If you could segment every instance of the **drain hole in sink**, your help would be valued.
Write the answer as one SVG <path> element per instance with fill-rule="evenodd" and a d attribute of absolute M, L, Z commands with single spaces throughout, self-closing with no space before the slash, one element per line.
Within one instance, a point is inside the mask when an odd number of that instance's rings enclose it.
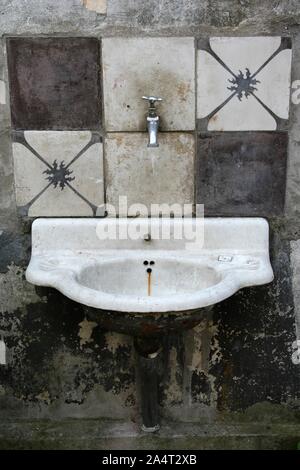
<path fill-rule="evenodd" d="M 152 271 L 151 267 L 150 269 L 149 267 L 147 270 L 147 273 L 151 273 Z"/>
<path fill-rule="evenodd" d="M 143 263 L 144 265 L 148 265 L 149 264 L 148 261 L 145 260 Z"/>

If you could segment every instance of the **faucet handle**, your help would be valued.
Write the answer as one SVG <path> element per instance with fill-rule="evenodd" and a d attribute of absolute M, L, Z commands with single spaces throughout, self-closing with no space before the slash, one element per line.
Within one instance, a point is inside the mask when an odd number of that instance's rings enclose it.
<path fill-rule="evenodd" d="M 149 106 L 151 107 L 155 107 L 156 100 L 157 102 L 162 101 L 162 98 L 161 97 L 151 96 L 142 96 L 142 99 L 147 100 L 149 102 Z"/>

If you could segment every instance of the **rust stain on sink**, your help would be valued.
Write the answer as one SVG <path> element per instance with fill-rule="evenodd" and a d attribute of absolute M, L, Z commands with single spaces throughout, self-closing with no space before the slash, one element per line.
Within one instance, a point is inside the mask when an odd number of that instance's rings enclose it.
<path fill-rule="evenodd" d="M 151 296 L 151 276 L 152 272 L 151 271 L 147 271 L 148 277 L 148 296 Z"/>

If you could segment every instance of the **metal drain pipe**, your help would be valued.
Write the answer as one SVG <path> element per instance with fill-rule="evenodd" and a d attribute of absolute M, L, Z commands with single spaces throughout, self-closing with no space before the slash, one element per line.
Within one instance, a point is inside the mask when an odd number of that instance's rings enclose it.
<path fill-rule="evenodd" d="M 159 367 L 160 361 L 159 355 L 162 350 L 161 341 L 157 338 L 153 337 L 135 337 L 134 342 L 135 349 L 137 353 L 137 358 L 138 380 L 139 384 L 142 422 L 142 430 L 149 433 L 158 431 L 160 427 L 159 411 L 158 404 Z"/>

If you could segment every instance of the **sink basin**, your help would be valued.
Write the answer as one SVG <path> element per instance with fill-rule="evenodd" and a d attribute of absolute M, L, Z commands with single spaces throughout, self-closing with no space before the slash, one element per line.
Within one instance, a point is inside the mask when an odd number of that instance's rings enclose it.
<path fill-rule="evenodd" d="M 123 303 L 119 305 L 118 310 L 123 310 L 125 305 L 131 305 L 131 310 L 142 302 L 147 304 L 147 309 L 152 310 L 155 300 L 160 302 L 160 309 L 164 308 L 171 309 L 169 304 L 171 296 L 175 308 L 181 300 L 185 301 L 184 296 L 196 294 L 211 286 L 218 284 L 221 280 L 221 275 L 214 268 L 192 260 L 180 260 L 170 257 L 166 258 L 159 255 L 152 255 L 155 260 L 151 266 L 151 280 L 147 269 L 144 264 L 144 257 L 122 259 L 104 260 L 83 268 L 77 277 L 77 281 L 81 285 L 104 294 L 114 296 L 114 301 L 118 300 Z"/>
<path fill-rule="evenodd" d="M 150 219 L 65 219 L 36 219 L 32 226 L 32 257 L 26 272 L 27 281 L 37 285 L 54 287 L 68 297 L 84 305 L 88 314 L 108 328 L 135 334 L 141 331 L 141 324 L 147 333 L 176 328 L 189 328 L 201 320 L 203 309 L 223 300 L 232 295 L 241 288 L 270 282 L 274 278 L 269 259 L 268 223 L 260 218 Z M 175 236 L 184 223 L 201 235 L 194 244 L 183 232 L 181 238 Z M 153 237 L 148 242 L 146 234 L 165 233 L 168 227 L 169 238 Z M 124 237 L 128 232 L 135 233 L 134 237 Z M 124 235 L 114 236 L 116 232 Z"/>

